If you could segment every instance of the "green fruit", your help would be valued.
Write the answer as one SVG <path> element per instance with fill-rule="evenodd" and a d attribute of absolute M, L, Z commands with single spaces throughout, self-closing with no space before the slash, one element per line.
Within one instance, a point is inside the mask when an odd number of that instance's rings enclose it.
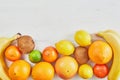
<path fill-rule="evenodd" d="M 63 55 L 69 55 L 73 54 L 73 53 L 75 49 L 72 43 L 73 42 L 71 42 L 67 40 L 62 40 L 60 41 L 55 44 L 55 45 L 58 52 Z"/>
<path fill-rule="evenodd" d="M 91 78 L 93 75 L 93 70 L 91 66 L 87 64 L 84 64 L 80 66 L 79 69 L 78 73 L 80 77 L 84 78 L 85 79 Z"/>
<path fill-rule="evenodd" d="M 83 30 L 80 30 L 76 32 L 74 36 L 75 41 L 81 46 L 87 46 L 91 44 L 91 37 L 89 33 Z"/>
<path fill-rule="evenodd" d="M 34 63 L 36 63 L 40 61 L 41 59 L 41 52 L 38 50 L 34 50 L 30 52 L 29 56 L 29 60 Z"/>

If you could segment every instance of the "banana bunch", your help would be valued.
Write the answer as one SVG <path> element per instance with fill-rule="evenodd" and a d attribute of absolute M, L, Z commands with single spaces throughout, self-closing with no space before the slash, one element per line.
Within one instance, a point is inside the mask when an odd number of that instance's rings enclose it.
<path fill-rule="evenodd" d="M 11 42 L 21 36 L 19 35 L 21 34 L 16 34 L 16 35 L 10 38 L 4 37 L 0 37 L 0 80 L 11 80 L 8 75 L 8 69 L 5 62 L 4 61 L 4 50 L 9 46 Z"/>
<path fill-rule="evenodd" d="M 108 31 L 99 32 L 98 35 L 102 37 L 109 43 L 113 50 L 113 57 L 114 55 L 113 60 L 113 61 L 110 71 L 108 75 L 108 80 L 120 80 L 120 35 L 114 31 L 112 30 L 106 30 Z"/>

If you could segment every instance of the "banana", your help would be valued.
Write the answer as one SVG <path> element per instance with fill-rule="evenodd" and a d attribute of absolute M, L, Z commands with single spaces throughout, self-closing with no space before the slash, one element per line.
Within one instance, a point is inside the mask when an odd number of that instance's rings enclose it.
<path fill-rule="evenodd" d="M 4 61 L 4 50 L 9 46 L 11 42 L 21 36 L 19 35 L 21 34 L 16 34 L 16 35 L 10 38 L 4 37 L 0 37 L 0 80 L 11 80 L 8 75 L 8 69 L 5 62 Z"/>
<path fill-rule="evenodd" d="M 110 71 L 108 75 L 108 80 L 120 80 L 120 35 L 116 32 L 112 30 L 105 30 L 107 31 L 99 32 L 98 35 L 102 37 L 109 43 L 113 50 L 113 57 L 114 55 L 113 59 L 113 63 L 112 63 Z"/>

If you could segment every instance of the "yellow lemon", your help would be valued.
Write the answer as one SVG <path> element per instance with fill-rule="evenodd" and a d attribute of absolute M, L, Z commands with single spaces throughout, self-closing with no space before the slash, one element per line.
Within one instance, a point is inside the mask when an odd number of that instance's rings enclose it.
<path fill-rule="evenodd" d="M 55 44 L 57 50 L 60 54 L 65 55 L 69 55 L 73 54 L 74 50 L 75 50 L 75 48 L 72 43 L 73 42 L 71 42 L 67 40 L 61 40 Z"/>
<path fill-rule="evenodd" d="M 83 30 L 80 30 L 76 32 L 74 36 L 75 41 L 81 46 L 87 46 L 91 44 L 91 37 L 89 33 Z"/>
<path fill-rule="evenodd" d="M 91 78 L 93 75 L 93 70 L 91 66 L 87 64 L 84 64 L 80 66 L 79 69 L 78 73 L 80 77 L 84 78 L 85 79 Z"/>

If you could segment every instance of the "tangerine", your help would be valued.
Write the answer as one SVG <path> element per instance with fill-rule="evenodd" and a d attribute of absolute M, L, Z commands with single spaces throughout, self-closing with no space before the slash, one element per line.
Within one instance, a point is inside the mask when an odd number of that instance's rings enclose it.
<path fill-rule="evenodd" d="M 5 57 L 9 60 L 13 61 L 18 60 L 21 58 L 21 53 L 18 48 L 17 46 L 12 45 L 8 47 L 5 51 Z"/>
<path fill-rule="evenodd" d="M 43 51 L 42 55 L 43 59 L 44 60 L 48 62 L 54 62 L 58 57 L 58 53 L 56 49 L 54 47 L 50 46 L 48 47 L 46 47 Z"/>

